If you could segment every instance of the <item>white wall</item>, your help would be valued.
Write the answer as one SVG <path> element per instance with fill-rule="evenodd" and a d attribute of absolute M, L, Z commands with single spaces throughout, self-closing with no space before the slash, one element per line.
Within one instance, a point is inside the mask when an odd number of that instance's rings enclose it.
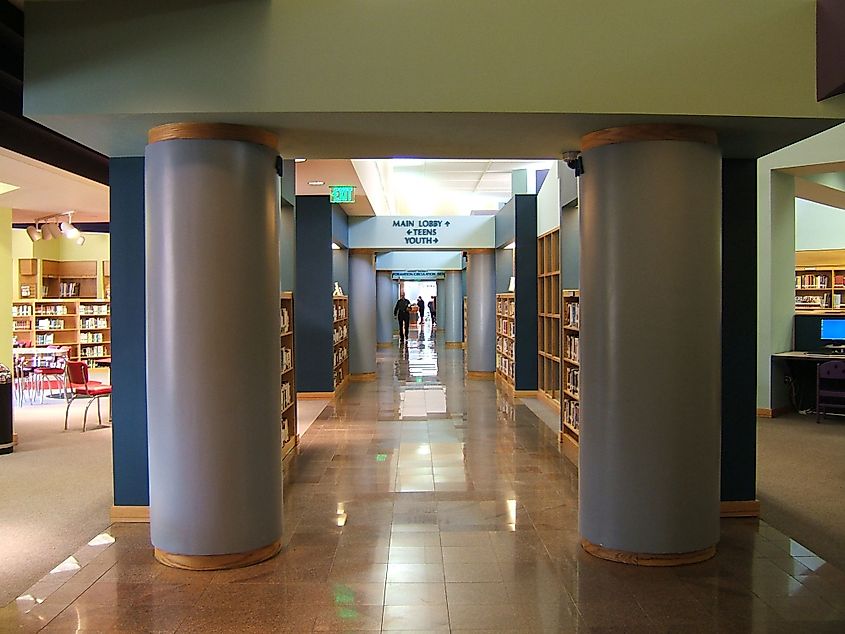
<path fill-rule="evenodd" d="M 845 249 L 845 210 L 798 198 L 795 202 L 795 250 Z"/>
<path fill-rule="evenodd" d="M 549 172 L 541 188 L 537 195 L 537 232 L 538 236 L 548 232 L 558 227 L 560 220 L 560 186 L 558 166 L 558 161 L 552 161 Z"/>

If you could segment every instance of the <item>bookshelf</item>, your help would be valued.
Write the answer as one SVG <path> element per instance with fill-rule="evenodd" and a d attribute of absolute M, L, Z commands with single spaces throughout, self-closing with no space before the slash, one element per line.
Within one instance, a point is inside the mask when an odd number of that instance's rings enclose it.
<path fill-rule="evenodd" d="M 560 252 L 559 229 L 555 229 L 537 237 L 537 266 L 538 274 L 537 281 L 538 303 L 538 393 L 557 409 L 561 407 L 561 322 L 560 307 L 561 299 L 560 276 Z"/>
<path fill-rule="evenodd" d="M 79 359 L 87 361 L 100 361 L 111 357 L 110 332 L 111 328 L 110 301 L 106 300 L 87 300 L 79 302 L 78 307 L 79 339 Z"/>
<path fill-rule="evenodd" d="M 110 300 L 110 260 L 104 260 L 102 264 L 103 272 L 103 297 L 108 300 Z"/>
<path fill-rule="evenodd" d="M 816 311 L 835 312 L 833 313 L 845 312 L 845 250 L 837 249 L 833 250 L 817 250 L 795 251 L 795 311 L 799 313 Z"/>
<path fill-rule="evenodd" d="M 293 293 L 288 292 L 280 294 L 280 317 L 281 389 L 280 420 L 282 436 L 282 449 L 283 457 L 288 455 L 298 443 L 297 422 L 297 408 L 295 382 L 295 358 L 293 328 L 294 320 Z"/>
<path fill-rule="evenodd" d="M 74 298 L 97 299 L 97 261 L 67 261 L 41 260 L 41 275 L 42 299 L 57 299 Z"/>
<path fill-rule="evenodd" d="M 27 342 L 32 347 L 63 346 L 70 348 L 69 358 L 83 360 L 93 365 L 111 356 L 110 337 L 111 325 L 110 304 L 109 300 L 46 300 L 15 301 L 12 305 L 13 331 L 13 342 L 18 343 Z"/>
<path fill-rule="evenodd" d="M 515 385 L 515 293 L 504 293 L 496 295 L 496 375 L 502 379 L 513 389 Z"/>
<path fill-rule="evenodd" d="M 343 387 L 348 379 L 349 371 L 349 341 L 348 337 L 349 319 L 348 297 L 336 295 L 333 299 L 333 387 L 336 392 Z"/>
<path fill-rule="evenodd" d="M 19 285 L 18 290 L 20 299 L 36 299 L 39 281 L 38 270 L 38 260 L 34 258 L 18 259 L 19 277 Z"/>
<path fill-rule="evenodd" d="M 580 373 L 580 348 L 579 344 L 580 314 L 580 303 L 579 290 L 563 290 L 562 295 L 562 338 L 563 342 L 562 357 L 562 429 L 563 435 L 571 439 L 577 444 L 580 430 L 580 405 L 579 401 Z"/>

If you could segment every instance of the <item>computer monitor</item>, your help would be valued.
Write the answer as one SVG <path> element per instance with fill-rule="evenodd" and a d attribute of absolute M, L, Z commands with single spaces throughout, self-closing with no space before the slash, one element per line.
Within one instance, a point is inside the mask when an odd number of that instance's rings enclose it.
<path fill-rule="evenodd" d="M 821 321 L 821 334 L 820 339 L 824 341 L 840 341 L 845 342 L 845 319 L 823 319 Z"/>

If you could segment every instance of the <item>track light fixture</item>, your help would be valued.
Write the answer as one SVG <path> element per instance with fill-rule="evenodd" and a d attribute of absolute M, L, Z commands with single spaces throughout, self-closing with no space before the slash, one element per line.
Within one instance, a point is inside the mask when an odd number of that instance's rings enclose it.
<path fill-rule="evenodd" d="M 46 240 L 57 239 L 63 236 L 73 241 L 80 246 L 86 241 L 79 229 L 72 225 L 72 217 L 73 211 L 61 213 L 36 219 L 35 224 L 29 226 L 26 230 L 28 235 L 32 242 L 35 242 L 42 239 Z"/>

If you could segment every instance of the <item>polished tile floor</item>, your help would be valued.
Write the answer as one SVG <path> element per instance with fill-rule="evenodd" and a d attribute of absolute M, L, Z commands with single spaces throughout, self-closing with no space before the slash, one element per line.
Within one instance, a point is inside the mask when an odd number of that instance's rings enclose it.
<path fill-rule="evenodd" d="M 544 426 L 529 409 L 500 395 L 492 382 L 464 380 L 462 350 L 444 350 L 425 332 L 405 346 L 379 352 L 377 382 L 353 385 L 313 423 L 286 475 L 284 551 L 275 559 L 250 568 L 208 573 L 185 572 L 160 566 L 152 557 L 147 524 L 112 525 L 0 612 L 0 631 L 93 632 L 307 632 L 311 631 L 526 632 L 845 632 L 845 574 L 768 525 L 749 520 L 724 520 L 718 556 L 705 563 L 673 569 L 647 569 L 606 562 L 587 556 L 577 544 L 577 472 L 559 455 Z"/>

